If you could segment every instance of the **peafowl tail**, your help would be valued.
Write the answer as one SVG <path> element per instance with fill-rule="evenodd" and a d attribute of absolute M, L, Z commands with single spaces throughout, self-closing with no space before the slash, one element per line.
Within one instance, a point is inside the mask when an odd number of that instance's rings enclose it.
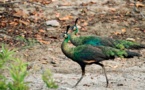
<path fill-rule="evenodd" d="M 117 48 L 122 49 L 126 49 L 124 48 L 129 49 L 138 49 L 145 48 L 145 44 L 139 44 L 135 42 L 124 40 L 116 40 L 114 43 Z"/>
<path fill-rule="evenodd" d="M 141 45 L 133 45 L 128 48 L 132 49 L 138 49 L 145 48 L 145 45 L 143 44 L 139 44 Z"/>
<path fill-rule="evenodd" d="M 127 54 L 128 55 L 124 55 L 125 58 L 133 58 L 135 56 L 140 57 L 142 55 L 140 54 L 135 52 L 127 51 L 126 50 Z"/>

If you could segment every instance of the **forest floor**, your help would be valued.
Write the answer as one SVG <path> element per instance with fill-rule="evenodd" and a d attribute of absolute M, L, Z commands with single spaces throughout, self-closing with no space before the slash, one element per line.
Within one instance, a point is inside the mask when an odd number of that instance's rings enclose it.
<path fill-rule="evenodd" d="M 10 48 L 22 48 L 17 52 L 17 56 L 28 62 L 30 67 L 28 71 L 29 71 L 29 75 L 25 80 L 30 82 L 30 90 L 48 90 L 45 85 L 41 78 L 41 75 L 44 70 L 49 69 L 52 71 L 54 79 L 59 86 L 58 90 L 144 90 L 145 86 L 145 49 L 139 50 L 133 50 L 142 54 L 142 57 L 138 58 L 136 57 L 129 59 L 125 59 L 117 58 L 114 60 L 110 60 L 102 62 L 105 66 L 107 74 L 109 81 L 109 86 L 110 87 L 106 88 L 106 82 L 105 77 L 100 66 L 95 65 L 91 65 L 86 67 L 86 75 L 76 88 L 72 88 L 80 77 L 81 75 L 81 69 L 79 65 L 66 57 L 62 52 L 60 47 L 63 40 L 62 34 L 66 29 L 66 25 L 73 25 L 76 18 L 78 17 L 80 18 L 78 24 L 80 31 L 79 35 L 94 35 L 111 37 L 117 39 L 131 39 L 137 42 L 145 44 L 145 6 L 145 2 L 141 0 L 136 3 L 136 6 L 134 6 L 134 1 L 130 0 L 128 3 L 127 0 L 79 0 L 43 0 L 14 0 L 10 2 L 5 0 L 7 2 L 0 2 L 0 39 L 1 43 L 6 43 L 10 45 Z M 46 21 L 50 21 L 55 20 L 57 21 L 50 26 L 46 26 Z M 21 40 L 23 37 L 25 41 Z M 28 48 L 26 46 L 32 46 Z M 138 9 L 138 11 L 135 10 Z M 37 40 L 37 42 L 34 41 Z"/>

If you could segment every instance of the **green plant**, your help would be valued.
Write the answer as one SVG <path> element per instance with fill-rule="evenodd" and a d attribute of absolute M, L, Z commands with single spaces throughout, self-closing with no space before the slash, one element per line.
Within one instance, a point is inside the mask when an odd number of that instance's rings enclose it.
<path fill-rule="evenodd" d="M 25 43 L 26 45 L 22 48 L 28 48 L 32 46 L 36 43 L 38 42 L 35 40 L 36 39 L 21 37 L 23 36 L 18 36 L 17 35 L 16 40 L 19 40 Z"/>
<path fill-rule="evenodd" d="M 10 50 L 5 47 L 5 44 L 2 44 L 2 47 L 0 51 L 0 90 L 6 90 L 7 88 L 6 80 L 7 80 L 5 76 L 3 74 L 4 68 L 6 67 L 4 67 L 6 62 L 12 59 L 13 54 L 15 53 L 14 50 Z"/>
<path fill-rule="evenodd" d="M 6 90 L 7 89 L 6 78 L 2 75 L 0 75 L 0 90 Z"/>
<path fill-rule="evenodd" d="M 45 70 L 47 71 L 44 71 L 42 75 L 42 79 L 49 89 L 50 88 L 58 88 L 58 85 L 57 85 L 52 77 L 52 74 L 50 70 Z"/>
<path fill-rule="evenodd" d="M 12 78 L 12 82 L 9 82 L 8 85 L 9 90 L 28 90 L 29 89 L 27 85 L 29 83 L 24 81 L 24 80 L 28 73 L 27 70 L 27 63 L 22 62 L 22 60 L 18 59 L 17 58 L 14 62 L 14 64 L 12 64 L 9 68 L 10 74 Z"/>
<path fill-rule="evenodd" d="M 2 44 L 2 47 L 0 53 L 0 69 L 6 62 L 7 61 L 13 59 L 12 57 L 15 52 L 15 50 L 10 50 L 5 47 L 5 44 Z"/>

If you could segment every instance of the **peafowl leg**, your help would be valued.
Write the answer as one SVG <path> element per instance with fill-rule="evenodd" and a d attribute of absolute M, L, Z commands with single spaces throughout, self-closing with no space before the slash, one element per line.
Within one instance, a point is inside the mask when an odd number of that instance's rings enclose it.
<path fill-rule="evenodd" d="M 81 77 L 75 85 L 74 87 L 76 87 L 82 79 L 84 77 L 85 73 L 85 65 L 80 65 L 82 70 L 82 76 Z"/>
<path fill-rule="evenodd" d="M 106 87 L 108 87 L 108 82 L 109 84 L 107 75 L 106 73 L 106 70 L 103 64 L 99 63 L 96 63 L 101 66 L 105 75 L 106 81 Z"/>

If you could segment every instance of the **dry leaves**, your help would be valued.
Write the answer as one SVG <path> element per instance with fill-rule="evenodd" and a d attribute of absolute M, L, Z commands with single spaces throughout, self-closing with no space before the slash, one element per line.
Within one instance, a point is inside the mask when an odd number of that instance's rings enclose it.
<path fill-rule="evenodd" d="M 122 32 L 115 32 L 112 34 L 117 35 L 121 35 L 125 33 L 126 33 L 126 29 L 125 28 L 120 31 Z"/>
<path fill-rule="evenodd" d="M 15 26 L 18 25 L 18 22 L 14 21 L 12 21 L 9 23 L 11 26 Z"/>
<path fill-rule="evenodd" d="M 125 28 L 121 30 L 123 32 L 121 33 L 126 33 L 126 29 Z"/>
<path fill-rule="evenodd" d="M 42 44 L 48 44 L 46 45 L 50 44 L 50 41 L 46 41 L 41 39 L 39 40 L 38 41 Z"/>
<path fill-rule="evenodd" d="M 111 12 L 115 12 L 117 10 L 115 8 L 111 8 L 109 9 Z"/>
<path fill-rule="evenodd" d="M 21 17 L 26 18 L 28 17 L 28 14 L 22 10 L 18 10 L 14 12 L 16 13 L 12 14 L 17 17 Z"/>
<path fill-rule="evenodd" d="M 136 5 L 136 7 L 144 7 L 144 4 L 140 2 L 137 2 Z"/>
<path fill-rule="evenodd" d="M 44 19 L 45 17 L 44 13 L 41 9 L 40 11 L 36 11 L 32 12 L 33 16 L 32 14 L 34 21 L 35 22 L 36 22 L 40 19 Z"/>
<path fill-rule="evenodd" d="M 41 29 L 38 31 L 41 33 L 45 33 L 45 30 Z"/>
<path fill-rule="evenodd" d="M 36 40 L 42 44 L 50 44 L 50 41 L 48 41 L 44 40 L 42 36 L 44 35 L 40 35 L 46 32 L 44 31 L 46 30 L 40 29 L 39 31 L 38 29 L 38 34 L 35 34 L 35 36 Z"/>
<path fill-rule="evenodd" d="M 19 22 L 25 25 L 29 25 L 31 23 L 23 20 L 19 20 Z"/>
<path fill-rule="evenodd" d="M 68 20 L 69 20 L 73 18 L 73 16 L 69 15 L 59 18 L 59 20 L 65 20 L 63 21 Z"/>

